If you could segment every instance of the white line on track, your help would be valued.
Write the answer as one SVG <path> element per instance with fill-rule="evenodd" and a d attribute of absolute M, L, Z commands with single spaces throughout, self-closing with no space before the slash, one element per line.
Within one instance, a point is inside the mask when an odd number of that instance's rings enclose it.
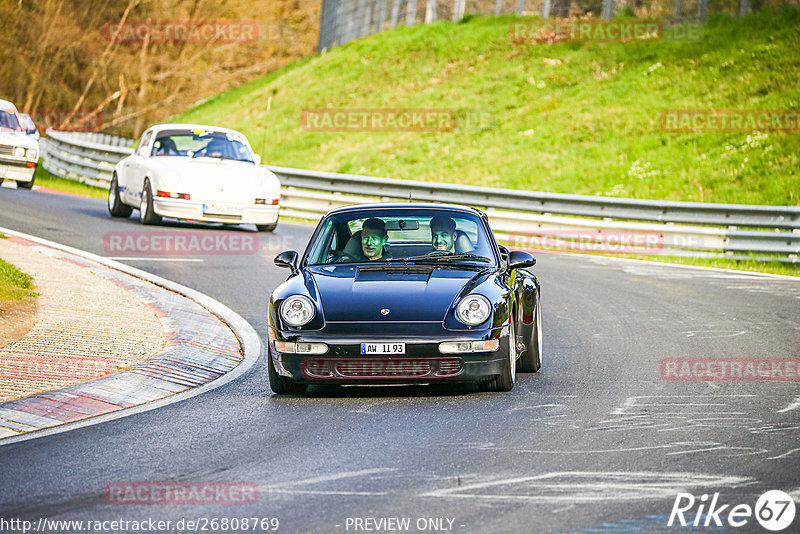
<path fill-rule="evenodd" d="M 175 258 L 153 257 L 131 257 L 117 256 L 115 257 L 104 257 L 109 260 L 124 261 L 143 261 L 166 262 L 204 262 L 204 259 L 194 258 Z"/>

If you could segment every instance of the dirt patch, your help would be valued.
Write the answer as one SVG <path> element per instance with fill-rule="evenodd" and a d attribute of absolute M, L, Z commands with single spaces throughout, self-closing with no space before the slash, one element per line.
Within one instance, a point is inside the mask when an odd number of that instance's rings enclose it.
<path fill-rule="evenodd" d="M 0 301 L 0 348 L 21 339 L 29 332 L 36 322 L 38 307 L 38 297 L 28 297 L 21 300 L 16 300 Z"/>

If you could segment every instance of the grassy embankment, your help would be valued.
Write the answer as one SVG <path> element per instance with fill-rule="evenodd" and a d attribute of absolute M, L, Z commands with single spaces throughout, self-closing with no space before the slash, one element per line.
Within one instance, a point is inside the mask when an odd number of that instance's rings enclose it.
<path fill-rule="evenodd" d="M 38 295 L 33 289 L 35 288 L 32 277 L 16 268 L 15 266 L 0 259 L 0 302 L 9 301 L 17 301 L 22 300 L 28 297 L 34 297 Z"/>

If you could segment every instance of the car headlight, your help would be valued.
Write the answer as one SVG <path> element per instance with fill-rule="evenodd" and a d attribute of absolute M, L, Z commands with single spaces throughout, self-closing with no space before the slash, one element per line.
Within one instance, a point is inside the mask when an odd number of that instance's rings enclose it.
<path fill-rule="evenodd" d="M 307 324 L 314 316 L 314 306 L 310 299 L 301 295 L 295 295 L 289 297 L 283 301 L 280 307 L 280 316 L 288 325 L 298 327 Z"/>
<path fill-rule="evenodd" d="M 35 161 L 38 159 L 38 153 L 36 148 L 28 148 L 26 152 L 26 156 L 28 160 Z"/>
<path fill-rule="evenodd" d="M 163 173 L 161 177 L 161 181 L 165 187 L 172 187 L 176 186 L 179 182 L 180 178 L 177 172 L 171 170 Z"/>
<path fill-rule="evenodd" d="M 25 156 L 25 148 L 23 147 L 16 147 L 14 151 L 14 156 L 18 158 L 24 158 Z"/>
<path fill-rule="evenodd" d="M 463 323 L 470 326 L 476 326 L 486 321 L 489 316 L 491 307 L 487 298 L 481 295 L 468 295 L 459 302 L 456 308 L 456 317 Z"/>

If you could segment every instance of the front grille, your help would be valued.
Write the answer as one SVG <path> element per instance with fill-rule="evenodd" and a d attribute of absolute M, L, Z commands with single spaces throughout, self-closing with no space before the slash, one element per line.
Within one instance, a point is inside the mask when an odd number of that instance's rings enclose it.
<path fill-rule="evenodd" d="M 439 360 L 439 368 L 437 374 L 439 376 L 451 376 L 455 375 L 459 373 L 461 369 L 461 361 L 458 359 L 450 359 L 446 360 Z"/>
<path fill-rule="evenodd" d="M 13 155 L 14 149 L 14 147 L 9 145 L 0 145 L 0 155 Z"/>
<path fill-rule="evenodd" d="M 241 215 L 219 214 L 214 213 L 210 212 L 206 212 L 204 215 L 208 217 L 212 217 L 216 219 L 222 219 L 234 221 L 241 221 L 242 217 Z"/>

